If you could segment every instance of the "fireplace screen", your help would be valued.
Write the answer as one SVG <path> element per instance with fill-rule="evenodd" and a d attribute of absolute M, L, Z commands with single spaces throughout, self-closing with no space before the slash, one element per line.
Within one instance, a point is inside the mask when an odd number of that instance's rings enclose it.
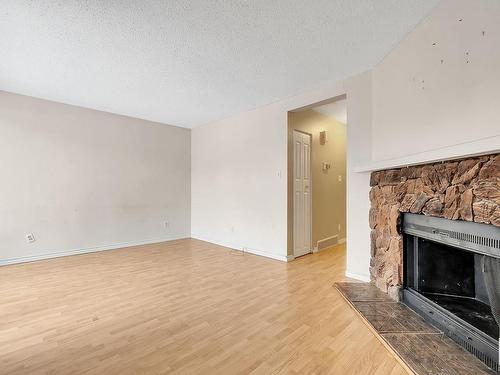
<path fill-rule="evenodd" d="M 446 334 L 476 355 L 491 367 L 498 371 L 498 348 L 500 308 L 500 228 L 489 225 L 457 221 L 411 214 L 405 214 L 403 226 L 404 237 L 404 264 L 405 276 L 404 302 L 423 316 L 429 321 L 443 330 Z"/>
<path fill-rule="evenodd" d="M 500 259 L 491 257 L 483 257 L 483 267 L 482 268 L 484 276 L 486 288 L 491 306 L 492 313 L 498 325 L 500 326 Z"/>

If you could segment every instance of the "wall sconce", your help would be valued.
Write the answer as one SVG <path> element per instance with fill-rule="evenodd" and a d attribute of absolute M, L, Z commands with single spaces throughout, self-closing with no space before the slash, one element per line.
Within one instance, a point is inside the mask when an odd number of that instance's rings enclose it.
<path fill-rule="evenodd" d="M 327 141 L 327 131 L 322 131 L 319 133 L 320 137 L 320 145 L 325 145 Z"/>

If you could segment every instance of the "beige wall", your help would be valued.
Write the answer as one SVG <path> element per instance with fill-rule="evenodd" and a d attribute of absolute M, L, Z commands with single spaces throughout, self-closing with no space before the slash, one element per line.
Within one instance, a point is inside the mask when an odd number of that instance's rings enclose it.
<path fill-rule="evenodd" d="M 338 236 L 338 240 L 345 239 L 346 231 L 346 185 L 345 181 L 346 165 L 346 126 L 332 118 L 312 110 L 306 110 L 295 112 L 289 112 L 288 117 L 289 134 L 288 151 L 288 254 L 293 254 L 293 140 L 292 133 L 295 129 L 312 135 L 311 157 L 312 179 L 312 235 L 313 247 L 317 246 L 317 241 L 333 236 Z M 320 145 L 320 131 L 327 131 L 329 141 L 324 145 Z M 322 162 L 331 162 L 331 169 L 327 171 L 322 171 Z M 338 176 L 343 180 L 339 182 Z"/>
<path fill-rule="evenodd" d="M 0 197 L 0 264 L 12 263 L 60 255 L 91 251 L 190 236 L 190 130 L 9 93 L 0 91 L 0 180 L 2 193 Z M 24 236 L 28 233 L 34 233 L 37 242 L 27 243 Z"/>

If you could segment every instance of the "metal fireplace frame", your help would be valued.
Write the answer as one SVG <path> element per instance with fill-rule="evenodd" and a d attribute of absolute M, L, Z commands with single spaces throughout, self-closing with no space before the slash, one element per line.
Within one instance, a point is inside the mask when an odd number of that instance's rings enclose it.
<path fill-rule="evenodd" d="M 500 228 L 494 226 L 471 222 L 460 221 L 414 214 L 406 213 L 403 219 L 404 249 L 404 264 L 410 267 L 413 265 L 407 265 L 407 255 L 408 241 L 413 241 L 413 248 L 418 250 L 418 237 L 433 241 L 463 250 L 496 258 L 500 258 Z M 500 371 L 500 361 L 499 342 L 491 337 L 411 288 L 419 289 L 418 287 L 407 285 L 407 278 L 405 277 L 403 293 L 403 302 L 418 313 L 427 321 L 443 331 L 447 336 L 472 353 L 495 371 Z M 415 251 L 413 262 L 414 275 L 418 275 L 418 251 Z M 414 277 L 414 283 L 418 282 L 418 277 Z"/>

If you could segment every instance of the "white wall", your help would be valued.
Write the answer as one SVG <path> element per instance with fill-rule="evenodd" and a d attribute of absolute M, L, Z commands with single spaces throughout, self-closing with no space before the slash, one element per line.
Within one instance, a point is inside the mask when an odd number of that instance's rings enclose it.
<path fill-rule="evenodd" d="M 286 194 L 282 194 L 286 186 L 286 112 L 273 105 L 204 126 L 192 130 L 192 237 L 240 249 L 245 248 L 250 251 L 257 252 L 280 259 L 286 259 Z"/>
<path fill-rule="evenodd" d="M 348 108 L 352 107 L 348 119 L 348 140 L 361 134 L 362 138 L 351 140 L 351 149 L 354 155 L 348 162 L 348 181 L 352 176 L 354 168 L 367 161 L 371 151 L 369 147 L 371 103 L 365 99 L 371 96 L 370 75 L 366 74 L 344 82 L 326 84 L 322 88 L 226 119 L 192 129 L 192 236 L 198 238 L 240 249 L 245 248 L 249 251 L 283 260 L 287 257 L 287 112 L 347 93 Z M 351 213 L 347 226 L 352 228 L 358 238 L 348 245 L 352 255 L 369 253 L 369 230 L 367 214 L 368 194 L 367 173 L 356 175 L 364 181 L 352 188 L 352 194 L 348 198 L 348 209 Z M 361 273 L 364 278 L 368 277 L 368 265 L 353 264 L 352 273 Z M 350 104 L 350 95 L 358 99 L 356 104 Z"/>
<path fill-rule="evenodd" d="M 347 206 L 347 265 L 346 276 L 369 282 L 370 241 L 370 232 L 368 214 L 370 206 L 369 197 L 369 188 L 370 172 L 357 172 L 358 166 L 367 164 L 370 160 L 371 151 L 372 91 L 372 73 L 365 73 L 348 81 L 346 85 L 347 97 Z"/>
<path fill-rule="evenodd" d="M 95 250 L 147 242 L 156 242 L 170 238 L 189 237 L 190 231 L 190 134 L 189 130 L 8 93 L 0 92 L 0 252 L 0 264 L 44 257 L 59 253 Z M 25 235 L 30 232 L 35 233 L 36 243 L 26 244 Z M 163 225 L 166 220 L 171 224 L 168 229 Z"/>
<path fill-rule="evenodd" d="M 393 50 L 373 72 L 373 162 L 387 161 L 386 166 L 459 156 L 498 149 L 500 144 L 500 0 L 444 0 L 435 9 L 397 48 Z"/>

